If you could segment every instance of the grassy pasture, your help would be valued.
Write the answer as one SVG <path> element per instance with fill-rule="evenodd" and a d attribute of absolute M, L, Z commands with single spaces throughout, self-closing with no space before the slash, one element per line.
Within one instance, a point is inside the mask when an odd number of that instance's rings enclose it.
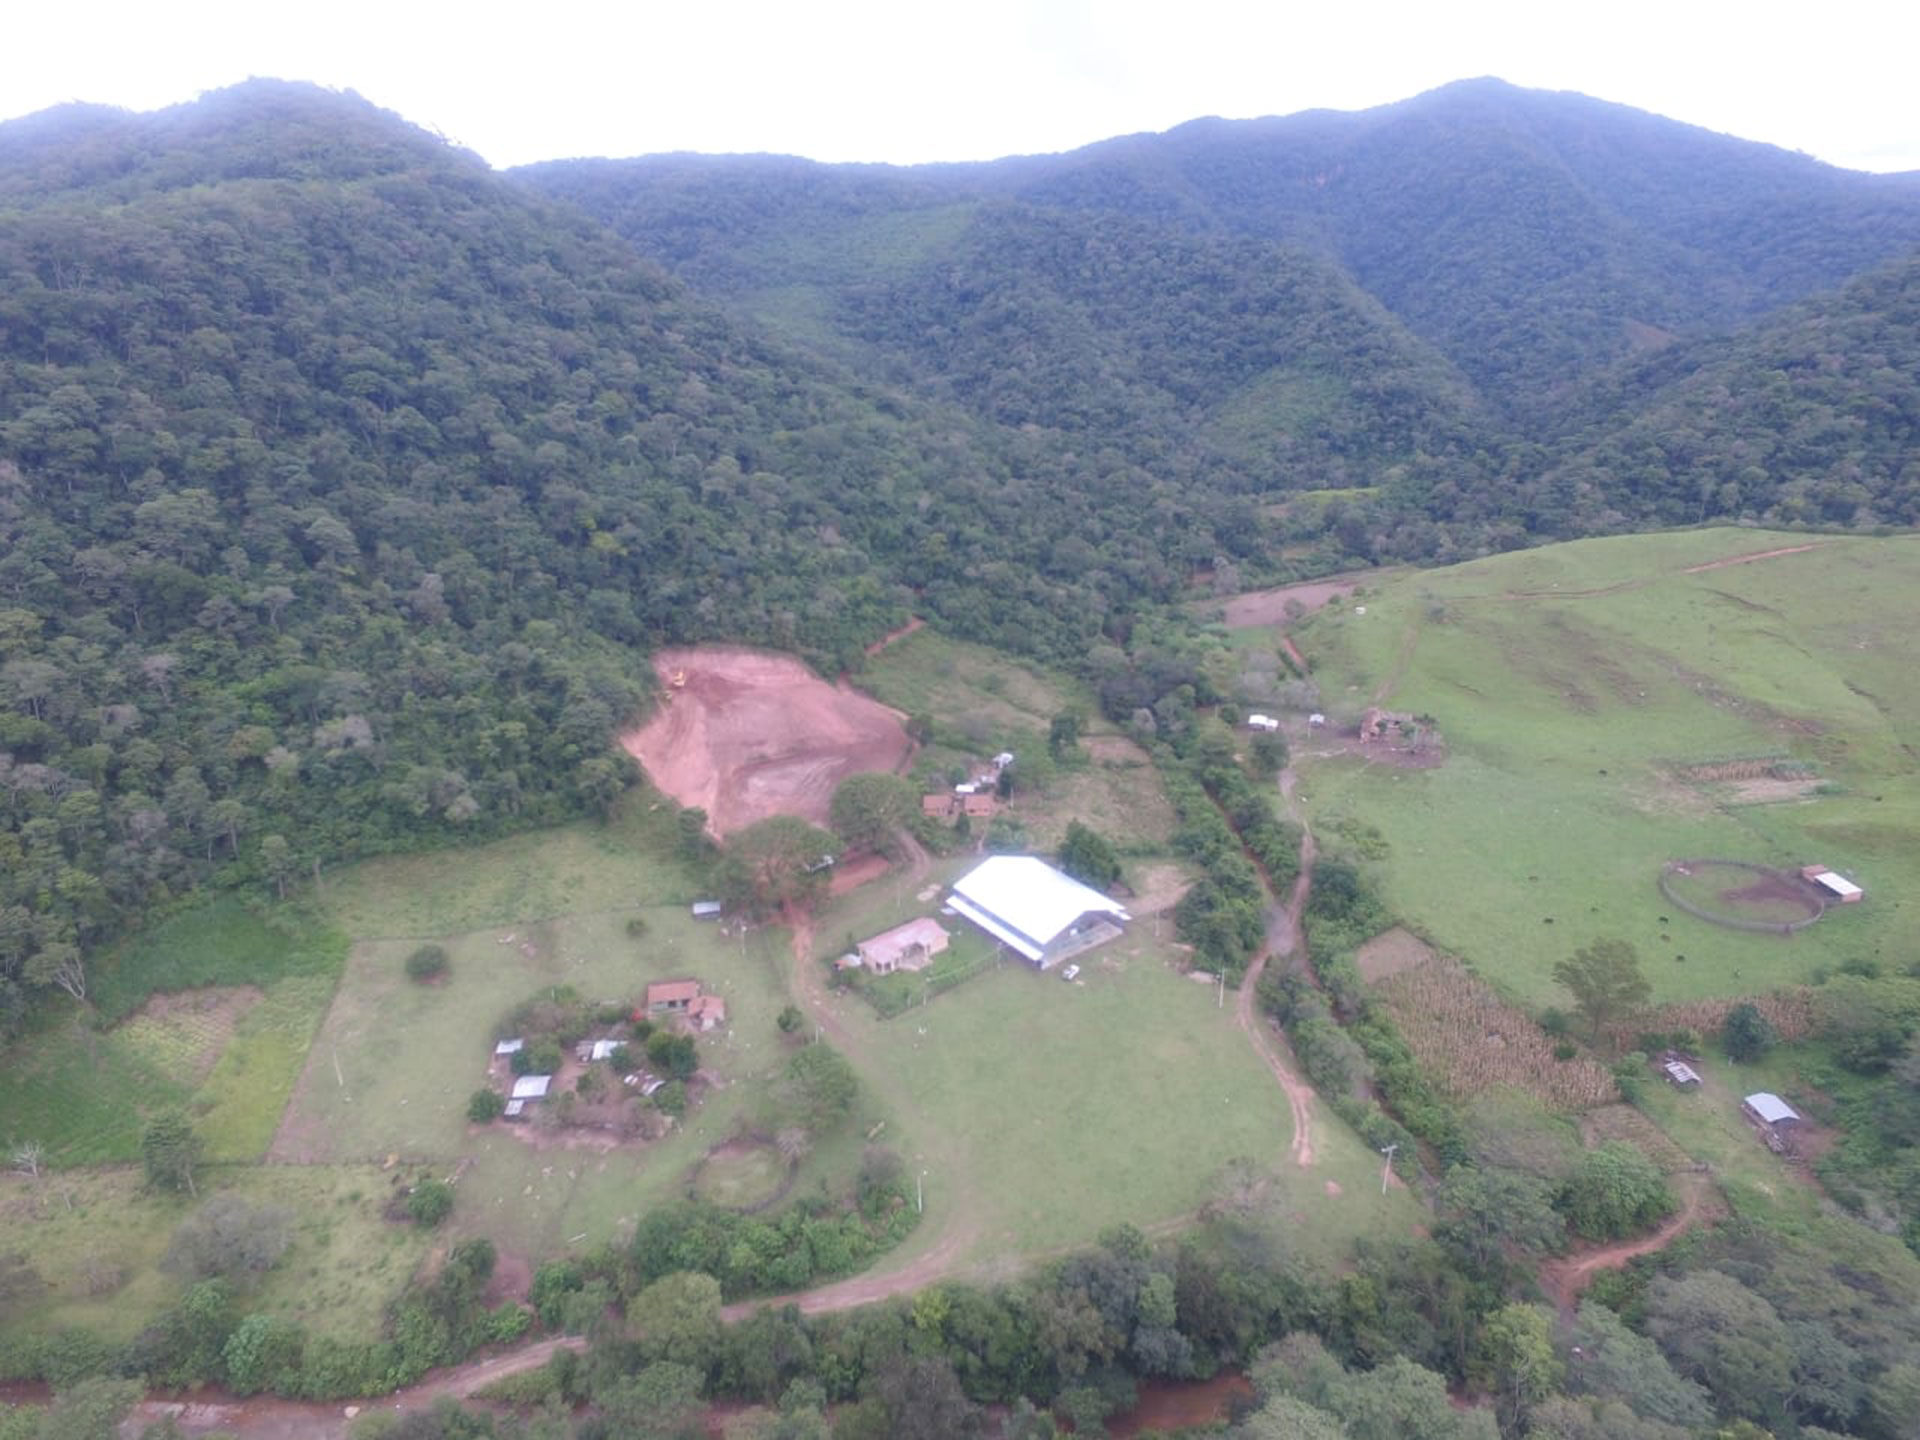
<path fill-rule="evenodd" d="M 746 1114 L 756 1088 L 750 1082 L 785 1058 L 774 1020 L 787 1000 L 777 961 L 784 952 L 785 933 L 766 930 L 730 940 L 676 906 L 646 910 L 647 934 L 637 940 L 626 934 L 627 913 L 594 912 L 437 938 L 453 959 L 446 983 L 419 987 L 406 979 L 401 966 L 414 940 L 376 940 L 358 944 L 279 1137 L 275 1156 L 295 1161 L 336 1163 L 396 1156 L 459 1168 L 457 1217 L 521 1253 L 554 1254 L 577 1234 L 602 1242 L 644 1206 L 667 1199 L 710 1146 Z M 672 1135 L 654 1144 L 600 1149 L 575 1136 L 572 1143 L 531 1144 L 532 1131 L 500 1124 L 471 1127 L 464 1116 L 468 1096 L 484 1082 L 497 1025 L 512 1007 L 548 986 L 569 985 L 591 1000 L 637 1000 L 649 980 L 694 976 L 728 1000 L 728 1024 L 698 1040 L 703 1068 L 722 1082 Z"/>
<path fill-rule="evenodd" d="M 849 1052 L 869 1085 L 893 1096 L 911 1124 L 912 1161 L 927 1172 L 929 1218 L 968 1225 L 974 1236 L 971 1258 L 980 1264 L 1068 1248 L 1121 1221 L 1150 1226 L 1190 1214 L 1208 1201 L 1212 1182 L 1230 1160 L 1245 1157 L 1273 1170 L 1273 1202 L 1289 1221 L 1290 1243 L 1329 1259 L 1344 1254 L 1356 1235 L 1409 1228 L 1417 1208 L 1400 1190 L 1381 1198 L 1375 1154 L 1322 1107 L 1315 1107 L 1316 1166 L 1302 1170 L 1286 1160 L 1292 1125 L 1283 1096 L 1211 990 L 1175 973 L 1171 950 L 1143 920 L 1124 938 L 1080 958 L 1084 974 L 1075 984 L 1011 961 L 991 967 L 926 1005 L 884 1022 L 851 995 L 834 1001 L 834 1016 L 850 1035 Z M 863 936 L 937 906 L 880 883 L 837 900 L 816 924 L 821 958 L 840 952 L 845 935 Z M 970 862 L 947 862 L 926 880 L 949 879 Z M 962 942 L 972 937 L 964 921 L 944 920 Z"/>
<path fill-rule="evenodd" d="M 1392 849 L 1379 878 L 1390 906 L 1530 1006 L 1565 1002 L 1549 973 L 1555 961 L 1597 936 L 1618 936 L 1637 946 L 1658 1001 L 1763 991 L 1856 956 L 1902 956 L 1903 911 L 1920 902 L 1920 858 L 1908 840 L 1920 815 L 1920 785 L 1902 748 L 1916 739 L 1920 672 L 1901 662 L 1920 607 L 1920 544 L 1910 539 L 1824 539 L 1722 530 L 1580 542 L 1399 578 L 1345 606 L 1316 615 L 1300 631 L 1335 724 L 1351 723 L 1370 700 L 1437 717 L 1447 738 L 1448 762 L 1434 771 L 1406 771 L 1302 743 L 1303 799 L 1311 816 L 1347 812 L 1379 827 Z M 1819 860 L 1857 875 L 1870 895 L 1791 938 L 1729 931 L 1663 907 L 1655 879 L 1667 859 L 1711 855 L 1785 867 Z M 1716 757 L 1779 752 L 1813 763 L 1826 783 L 1817 794 L 1779 804 L 1721 804 L 1724 794 L 1674 778 L 1675 768 Z M 1815 548 L 1750 563 L 1687 572 L 1719 560 L 1800 544 Z"/>
<path fill-rule="evenodd" d="M 177 1300 L 185 1285 L 159 1268 L 173 1231 L 198 1203 L 195 1199 L 148 1191 L 137 1168 L 66 1170 L 35 1183 L 9 1177 L 0 1187 L 0 1218 L 49 1286 L 39 1300 L 15 1320 L 25 1330 L 82 1326 L 113 1342 L 129 1339 L 159 1310 Z M 357 1339 L 377 1329 L 384 1305 L 419 1264 L 430 1242 L 416 1227 L 384 1220 L 380 1213 L 395 1177 L 368 1166 L 237 1166 L 208 1166 L 200 1175 L 201 1196 L 230 1188 L 258 1202 L 282 1205 L 292 1210 L 291 1243 L 281 1261 L 248 1296 L 250 1306 L 299 1320 L 314 1333 Z"/>
<path fill-rule="evenodd" d="M 8 1102 L 0 1139 L 37 1140 L 53 1163 L 64 1166 L 135 1161 L 145 1121 L 164 1109 L 183 1108 L 194 1118 L 215 1160 L 252 1160 L 263 1154 L 327 1003 L 346 952 L 346 938 L 323 921 L 293 908 L 256 913 L 232 896 L 221 896 L 168 918 L 98 959 L 91 981 L 96 1022 L 70 1010 L 15 1042 L 0 1061 L 8 1077 Z M 210 1003 L 140 1010 L 150 995 L 208 991 L 209 987 L 245 987 Z"/>

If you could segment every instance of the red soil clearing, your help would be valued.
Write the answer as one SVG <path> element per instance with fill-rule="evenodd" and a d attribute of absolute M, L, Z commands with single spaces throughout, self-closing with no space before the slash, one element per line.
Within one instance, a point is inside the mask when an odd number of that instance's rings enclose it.
<path fill-rule="evenodd" d="M 643 728 L 620 737 L 622 746 L 643 766 L 653 784 L 682 805 L 704 808 L 713 834 L 722 838 L 774 814 L 789 814 L 824 824 L 833 792 L 840 782 L 854 773 L 897 770 L 911 746 L 896 712 L 844 686 L 832 686 L 792 657 L 745 649 L 713 647 L 663 650 L 653 658 L 666 700 Z M 684 674 L 684 687 L 673 688 L 670 680 Z"/>

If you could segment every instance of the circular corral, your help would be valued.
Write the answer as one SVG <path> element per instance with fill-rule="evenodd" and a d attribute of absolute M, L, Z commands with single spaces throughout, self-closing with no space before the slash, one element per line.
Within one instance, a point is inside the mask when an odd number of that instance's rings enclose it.
<path fill-rule="evenodd" d="M 1723 927 L 1758 933 L 1791 934 L 1812 924 L 1825 913 L 1825 901 L 1816 888 L 1796 874 L 1753 862 L 1713 858 L 1671 860 L 1663 866 L 1658 883 L 1662 895 L 1672 904 L 1695 917 Z"/>
<path fill-rule="evenodd" d="M 765 1210 L 783 1198 L 792 1185 L 798 1168 L 783 1156 L 773 1142 L 760 1136 L 735 1137 L 711 1148 L 694 1168 L 688 1180 L 688 1191 L 693 1197 L 723 1209 L 749 1214 Z"/>

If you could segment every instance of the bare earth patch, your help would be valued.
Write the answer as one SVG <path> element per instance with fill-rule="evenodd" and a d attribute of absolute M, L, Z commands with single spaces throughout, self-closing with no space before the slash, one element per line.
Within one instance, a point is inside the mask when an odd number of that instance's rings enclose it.
<path fill-rule="evenodd" d="M 176 1074 L 189 1074 L 196 1083 L 207 1078 L 231 1039 L 239 1020 L 264 998 L 264 992 L 255 986 L 213 987 L 154 995 L 119 1028 L 121 1041 L 161 1062 Z"/>
<path fill-rule="evenodd" d="M 1786 779 L 1763 777 L 1734 782 L 1729 788 L 1727 803 L 1741 805 L 1789 802 L 1807 799 L 1824 783 L 1819 776 Z"/>
<path fill-rule="evenodd" d="M 1356 951 L 1355 961 L 1362 978 L 1372 984 L 1425 963 L 1434 957 L 1434 951 L 1417 936 L 1397 925 L 1373 938 Z"/>
<path fill-rule="evenodd" d="M 1298 602 L 1302 613 L 1316 609 L 1354 590 L 1365 576 L 1334 577 L 1268 590 L 1242 593 L 1227 599 L 1222 606 L 1225 622 L 1230 629 L 1282 624 L 1293 617 L 1288 614 L 1288 601 Z"/>
<path fill-rule="evenodd" d="M 853 773 L 898 770 L 912 748 L 896 712 L 846 686 L 829 684 L 793 657 L 741 648 L 703 647 L 660 651 L 653 659 L 666 699 L 643 728 L 620 737 L 622 746 L 643 766 L 652 782 L 682 805 L 704 808 L 713 834 L 723 838 L 773 814 L 788 814 L 824 824 L 834 788 Z"/>

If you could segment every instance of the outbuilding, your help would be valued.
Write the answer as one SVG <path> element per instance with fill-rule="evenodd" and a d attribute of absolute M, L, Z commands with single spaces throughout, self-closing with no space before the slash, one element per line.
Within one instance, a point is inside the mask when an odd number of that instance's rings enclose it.
<path fill-rule="evenodd" d="M 1677 1059 L 1669 1059 L 1662 1064 L 1662 1071 L 1671 1082 L 1679 1088 L 1686 1089 L 1697 1087 L 1702 1083 L 1702 1077 L 1687 1062 Z"/>
<path fill-rule="evenodd" d="M 701 900 L 693 903 L 690 908 L 692 917 L 697 920 L 705 920 L 718 919 L 724 910 L 722 902 L 715 900 Z"/>
<path fill-rule="evenodd" d="M 1772 1092 L 1757 1092 L 1746 1097 L 1743 1103 L 1743 1112 L 1752 1120 L 1771 1131 L 1783 1131 L 1799 1125 L 1803 1119 L 1798 1112 Z"/>
<path fill-rule="evenodd" d="M 1802 868 L 1802 876 L 1826 894 L 1841 903 L 1857 903 L 1865 897 L 1863 888 L 1824 865 L 1810 865 Z"/>
<path fill-rule="evenodd" d="M 1256 712 L 1248 715 L 1246 722 L 1249 728 L 1260 731 L 1269 732 L 1277 732 L 1280 728 L 1280 722 L 1277 718 Z"/>
<path fill-rule="evenodd" d="M 511 1101 L 536 1101 L 546 1098 L 553 1076 L 544 1074 L 517 1077 L 514 1082 L 510 1096 Z"/>

